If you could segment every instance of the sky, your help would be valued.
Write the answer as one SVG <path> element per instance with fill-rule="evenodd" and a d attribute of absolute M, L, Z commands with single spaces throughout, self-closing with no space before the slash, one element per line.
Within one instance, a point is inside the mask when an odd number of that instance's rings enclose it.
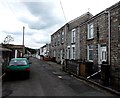
<path fill-rule="evenodd" d="M 47 43 L 50 43 L 51 39 L 51 35 L 65 24 L 70 21 L 76 18 L 89 11 L 91 14 L 95 15 L 118 2 L 120 1 L 118 0 L 0 0 L 0 43 L 3 43 L 6 37 L 6 36 L 10 35 L 14 40 L 9 42 L 11 44 L 22 45 L 23 41 L 23 26 L 25 27 L 24 34 L 24 43 L 26 47 L 37 49 L 43 46 Z"/>

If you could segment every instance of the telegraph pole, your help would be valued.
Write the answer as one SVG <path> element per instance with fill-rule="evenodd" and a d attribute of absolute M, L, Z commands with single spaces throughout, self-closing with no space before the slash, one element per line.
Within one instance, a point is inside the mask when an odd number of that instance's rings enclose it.
<path fill-rule="evenodd" d="M 24 55 L 25 51 L 24 40 L 24 35 L 25 27 L 23 25 L 23 51 L 22 58 Z"/>

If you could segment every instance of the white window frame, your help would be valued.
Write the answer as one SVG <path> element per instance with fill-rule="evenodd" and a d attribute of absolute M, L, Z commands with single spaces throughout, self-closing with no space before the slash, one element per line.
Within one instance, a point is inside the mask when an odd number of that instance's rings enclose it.
<path fill-rule="evenodd" d="M 76 29 L 72 29 L 71 34 L 71 43 L 75 43 L 76 41 Z"/>
<path fill-rule="evenodd" d="M 93 59 L 90 59 L 90 51 L 92 50 L 93 51 L 93 45 L 89 45 L 87 46 L 88 56 L 87 54 L 88 61 L 93 62 Z M 91 46 L 92 48 L 90 48 Z M 94 53 L 93 54 L 94 56 Z M 94 57 L 93 56 L 93 58 L 94 58 Z"/>
<path fill-rule="evenodd" d="M 64 43 L 64 30 L 62 30 L 62 43 Z"/>
<path fill-rule="evenodd" d="M 57 43 L 59 46 L 60 42 L 60 34 L 58 32 L 57 39 L 58 37 L 57 42 L 59 43 Z"/>
<path fill-rule="evenodd" d="M 101 46 L 101 58 L 102 62 L 105 61 L 106 63 L 107 59 L 107 46 Z"/>
<path fill-rule="evenodd" d="M 72 45 L 71 48 L 71 59 L 75 59 L 75 45 Z M 74 47 L 74 51 L 73 49 Z"/>
<path fill-rule="evenodd" d="M 88 24 L 88 29 L 87 38 L 89 39 L 93 39 L 94 37 L 94 32 L 93 23 L 89 23 L 91 24 Z"/>

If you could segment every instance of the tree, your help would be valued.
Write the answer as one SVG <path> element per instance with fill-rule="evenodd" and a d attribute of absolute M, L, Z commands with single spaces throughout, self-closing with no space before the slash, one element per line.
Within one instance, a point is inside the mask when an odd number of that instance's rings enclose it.
<path fill-rule="evenodd" d="M 14 41 L 14 39 L 11 35 L 7 35 L 4 40 L 4 44 L 10 44 L 8 43 Z"/>

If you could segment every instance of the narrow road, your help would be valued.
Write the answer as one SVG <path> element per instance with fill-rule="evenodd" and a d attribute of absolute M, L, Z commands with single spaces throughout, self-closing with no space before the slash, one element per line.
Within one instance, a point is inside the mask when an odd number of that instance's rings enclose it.
<path fill-rule="evenodd" d="M 3 81 L 2 90 L 2 96 L 4 96 L 6 98 L 10 96 L 115 96 L 107 92 L 101 90 L 95 87 L 92 87 L 84 82 L 73 77 L 64 72 L 63 73 L 60 69 L 49 64 L 47 62 L 41 61 L 35 58 L 31 58 L 28 60 L 32 62 L 31 66 L 31 70 L 30 77 L 29 79 L 25 79 L 18 77 L 16 78 L 18 79 L 11 79 L 4 82 Z M 11 76 L 10 78 L 12 78 Z"/>

